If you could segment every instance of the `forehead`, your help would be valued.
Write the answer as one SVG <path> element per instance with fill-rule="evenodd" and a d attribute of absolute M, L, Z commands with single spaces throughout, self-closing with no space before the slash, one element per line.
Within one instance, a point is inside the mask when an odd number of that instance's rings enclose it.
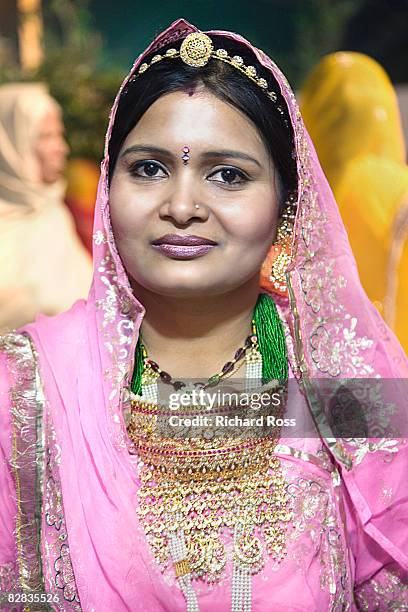
<path fill-rule="evenodd" d="M 168 147 L 172 144 L 180 146 L 186 145 L 205 148 L 218 146 L 222 148 L 236 148 L 267 156 L 267 152 L 257 128 L 240 110 L 218 98 L 209 92 L 204 90 L 196 91 L 193 95 L 183 92 L 175 92 L 162 96 L 151 105 L 128 135 L 125 141 L 125 145 L 134 144 L 138 142 L 147 142 Z"/>

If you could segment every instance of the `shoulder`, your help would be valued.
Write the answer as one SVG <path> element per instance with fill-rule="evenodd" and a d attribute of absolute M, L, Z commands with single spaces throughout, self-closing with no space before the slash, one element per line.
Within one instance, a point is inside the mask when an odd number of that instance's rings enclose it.
<path fill-rule="evenodd" d="M 9 462 L 12 450 L 11 446 L 13 425 L 13 416 L 15 407 L 15 397 L 22 397 L 24 390 L 30 391 L 32 388 L 36 370 L 35 360 L 30 339 L 22 333 L 9 333 L 0 337 L 0 469 L 0 479 L 9 478 L 10 474 L 8 469 L 3 469 Z"/>
<path fill-rule="evenodd" d="M 19 330 L 19 332 L 29 337 L 33 348 L 39 352 L 48 352 L 63 348 L 65 349 L 74 344 L 77 338 L 81 336 L 86 326 L 88 303 L 84 300 L 79 300 L 74 303 L 70 309 L 53 316 L 49 316 L 42 314 L 38 315 L 35 322 L 27 325 Z"/>
<path fill-rule="evenodd" d="M 0 336 L 0 403 L 2 407 L 10 403 L 13 389 L 26 387 L 31 384 L 36 372 L 36 362 L 35 353 L 32 341 L 29 336 L 23 333 L 13 332 Z"/>
<path fill-rule="evenodd" d="M 55 316 L 39 315 L 34 323 L 28 324 L 16 331 L 0 336 L 0 398 L 16 386 L 20 388 L 36 375 L 38 359 L 38 355 L 57 354 L 63 352 L 69 360 L 70 346 L 75 346 L 77 339 L 83 335 L 86 318 L 85 315 L 87 306 L 85 300 L 78 300 L 69 310 Z"/>
<path fill-rule="evenodd" d="M 32 341 L 27 334 L 16 332 L 12 332 L 0 336 L 0 378 L 2 382 L 0 384 L 0 391 L 3 390 L 4 381 L 7 377 L 7 372 L 14 371 L 13 365 L 17 366 L 34 360 L 34 354 Z"/>

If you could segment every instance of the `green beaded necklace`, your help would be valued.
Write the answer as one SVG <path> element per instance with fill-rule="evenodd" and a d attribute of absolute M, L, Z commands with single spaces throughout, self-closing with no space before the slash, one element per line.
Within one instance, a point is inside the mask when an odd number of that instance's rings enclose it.
<path fill-rule="evenodd" d="M 275 304 L 272 298 L 264 293 L 260 293 L 254 309 L 253 320 L 255 325 L 258 342 L 259 350 L 262 356 L 262 373 L 263 385 L 272 380 L 279 380 L 281 384 L 285 384 L 288 379 L 288 364 L 287 351 L 284 330 Z M 140 395 L 142 391 L 142 377 L 144 369 L 144 359 L 142 345 L 139 337 L 135 351 L 135 362 L 131 385 L 131 389 L 133 393 Z"/>
<path fill-rule="evenodd" d="M 272 380 L 278 380 L 283 384 L 287 382 L 288 378 L 288 363 L 287 350 L 284 330 L 275 304 L 272 298 L 265 293 L 261 293 L 258 298 L 254 311 L 254 317 L 257 333 L 259 349 L 262 356 L 262 373 L 263 385 Z"/>

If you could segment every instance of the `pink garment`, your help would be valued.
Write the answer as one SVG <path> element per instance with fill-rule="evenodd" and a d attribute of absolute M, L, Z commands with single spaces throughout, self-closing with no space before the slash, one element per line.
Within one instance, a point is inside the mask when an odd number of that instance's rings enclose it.
<path fill-rule="evenodd" d="M 145 310 L 133 295 L 111 234 L 107 184 L 108 156 L 103 161 L 95 214 L 94 243 L 94 279 L 88 300 L 77 302 L 71 310 L 54 318 L 42 317 L 22 330 L 26 335 L 7 335 L 0 344 L 0 450 L 0 591 L 25 585 L 62 597 L 54 609 L 94 611 L 183 611 L 187 605 L 171 571 L 162 574 L 156 566 L 139 525 L 135 509 L 139 483 L 135 460 L 129 453 L 121 403 L 122 389 L 129 384 L 138 332 Z M 408 608 L 408 524 L 407 445 L 403 439 L 337 440 L 327 429 L 314 397 L 313 380 L 355 378 L 407 379 L 407 362 L 401 348 L 363 292 L 341 220 L 286 79 L 268 57 L 239 36 L 228 32 L 209 32 L 229 37 L 249 47 L 278 81 L 292 117 L 299 171 L 299 205 L 294 236 L 294 255 L 289 274 L 291 300 L 279 299 L 279 310 L 286 327 L 291 370 L 299 385 L 288 399 L 288 410 L 306 419 L 313 413 L 323 438 L 281 439 L 278 449 L 296 515 L 288 539 L 288 556 L 277 568 L 269 560 L 263 570 L 253 578 L 252 608 L 255 612 L 346 610 L 402 610 Z M 229 565 L 222 583 L 213 587 L 194 581 L 201 611 L 221 612 L 230 609 L 231 570 Z M 180 19 L 163 32 L 137 60 L 123 87 L 146 54 L 174 41 L 174 45 L 197 28 Z M 43 389 L 39 386 L 29 336 L 34 343 Z M 107 136 L 108 143 L 119 98 L 115 101 Z M 43 579 L 39 570 L 36 540 L 40 543 Z M 42 517 L 39 531 L 36 524 L 35 511 Z M 18 538 L 12 533 L 17 521 Z M 14 417 L 10 415 L 10 396 Z"/>

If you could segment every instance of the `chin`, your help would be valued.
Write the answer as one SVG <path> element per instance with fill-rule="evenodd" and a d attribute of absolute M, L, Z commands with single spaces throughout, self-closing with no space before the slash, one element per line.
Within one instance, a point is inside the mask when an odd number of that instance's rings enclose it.
<path fill-rule="evenodd" d="M 226 286 L 202 283 L 192 283 L 188 284 L 184 283 L 174 283 L 176 284 L 157 285 L 148 289 L 157 294 L 169 297 L 189 299 L 208 297 L 212 295 L 218 295 L 225 292 L 225 287 Z"/>
<path fill-rule="evenodd" d="M 44 183 L 50 185 L 55 183 L 61 179 L 62 175 L 63 174 L 59 173 L 57 174 L 49 175 L 44 177 L 43 180 Z"/>
<path fill-rule="evenodd" d="M 230 278 L 222 278 L 214 279 L 214 277 L 206 278 L 201 275 L 188 279 L 174 278 L 170 280 L 169 277 L 164 277 L 166 282 L 163 282 L 164 278 L 156 279 L 150 277 L 149 279 L 143 278 L 138 279 L 136 283 L 148 291 L 156 294 L 174 298 L 194 299 L 201 298 L 207 298 L 212 296 L 221 295 L 237 287 L 245 281 L 232 283 Z M 134 291 L 137 298 L 137 286 Z"/>

